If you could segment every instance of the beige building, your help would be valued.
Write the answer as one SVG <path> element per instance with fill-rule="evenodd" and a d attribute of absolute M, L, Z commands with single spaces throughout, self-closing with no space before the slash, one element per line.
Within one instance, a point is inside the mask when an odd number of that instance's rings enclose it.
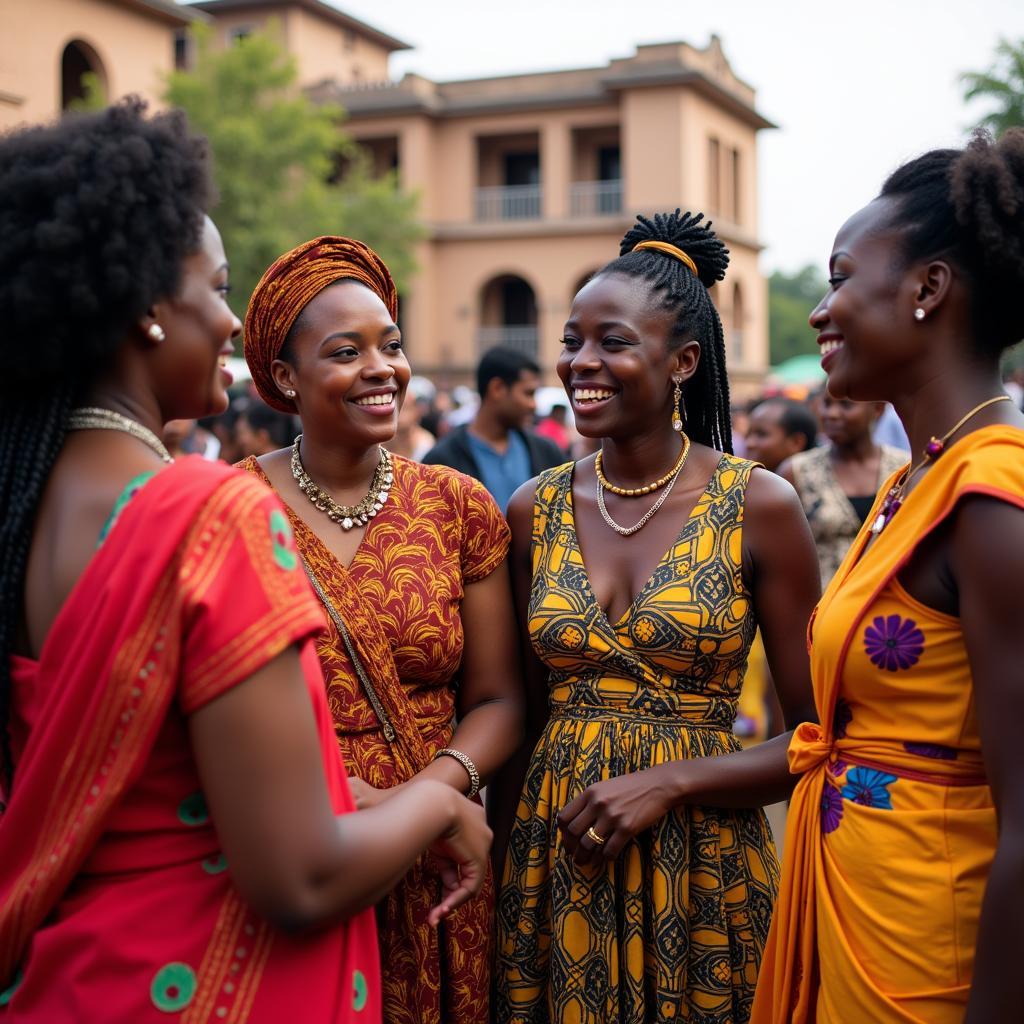
<path fill-rule="evenodd" d="M 81 93 L 81 73 L 95 71 L 110 99 L 134 91 L 156 102 L 163 74 L 190 61 L 186 27 L 197 18 L 210 23 L 217 45 L 228 45 L 260 29 L 274 33 L 297 62 L 300 83 L 316 101 L 339 103 L 347 112 L 346 130 L 364 145 L 379 172 L 396 169 L 401 188 L 418 193 L 427 236 L 417 251 L 418 272 L 402 299 L 402 327 L 416 372 L 467 381 L 480 351 L 496 343 L 510 344 L 536 354 L 550 380 L 572 297 L 589 275 L 617 254 L 618 242 L 637 214 L 680 208 L 705 211 L 732 252 L 729 275 L 713 292 L 726 330 L 730 375 L 738 395 L 756 389 L 768 364 L 767 284 L 758 267 L 757 131 L 773 126 L 756 110 L 755 92 L 730 69 L 717 36 L 702 50 L 681 42 L 647 45 L 603 67 L 437 83 L 410 73 L 397 82 L 388 78 L 388 57 L 409 46 L 320 0 L 204 0 L 186 7 L 169 0 L 0 0 L 0 127 L 52 118 Z"/>
<path fill-rule="evenodd" d="M 0 0 L 0 131 L 21 124 L 52 120 L 83 94 L 82 74 L 94 72 L 106 96 L 113 99 L 134 92 L 156 105 L 163 86 L 160 78 L 184 59 L 185 28 L 203 14 L 169 0 Z"/>
<path fill-rule="evenodd" d="M 396 168 L 402 188 L 418 192 L 428 235 L 418 254 L 419 272 L 403 302 L 401 320 L 416 371 L 465 379 L 480 351 L 498 342 L 535 352 L 550 377 L 573 295 L 595 270 L 617 254 L 618 242 L 636 214 L 681 208 L 705 211 L 732 252 L 727 281 L 713 289 L 726 331 L 731 377 L 738 393 L 752 390 L 763 377 L 768 357 L 766 282 L 758 267 L 757 131 L 773 126 L 756 111 L 754 90 L 734 75 L 715 37 L 703 51 L 678 42 L 644 46 L 604 67 L 440 83 L 409 74 L 399 82 L 324 83 L 309 89 L 314 98 L 340 103 L 348 112 L 347 130 L 369 150 L 378 169 Z"/>

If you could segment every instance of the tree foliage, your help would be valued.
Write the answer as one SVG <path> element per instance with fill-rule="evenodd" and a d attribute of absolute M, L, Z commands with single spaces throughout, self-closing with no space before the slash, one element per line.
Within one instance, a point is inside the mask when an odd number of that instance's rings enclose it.
<path fill-rule="evenodd" d="M 987 72 L 967 72 L 960 77 L 964 85 L 965 98 L 969 101 L 977 99 L 987 100 L 993 105 L 992 109 L 980 119 L 979 124 L 989 128 L 998 136 L 1009 127 L 1024 126 L 1024 38 L 1015 42 L 1002 38 L 997 44 L 993 63 Z"/>
<path fill-rule="evenodd" d="M 297 243 L 321 234 L 341 234 L 360 238 L 380 253 L 401 288 L 414 270 L 413 249 L 422 232 L 416 219 L 416 197 L 400 193 L 394 173 L 378 180 L 371 177 L 365 157 L 340 128 L 343 114 L 339 107 L 314 104 L 298 90 L 296 64 L 268 32 L 254 33 L 226 49 L 216 50 L 208 27 L 199 25 L 193 31 L 196 58 L 192 70 L 172 72 L 167 78 L 165 101 L 186 111 L 194 128 L 208 136 L 220 202 L 212 213 L 223 237 L 231 268 L 234 308 L 241 315 L 261 274 L 274 259 Z M 346 169 L 341 181 L 333 182 L 341 165 Z"/>
<path fill-rule="evenodd" d="M 816 333 L 808 324 L 808 316 L 827 288 L 827 284 L 816 267 L 809 265 L 794 274 L 787 274 L 780 271 L 773 272 L 769 280 L 769 331 L 770 360 L 773 366 L 794 356 L 817 352 Z"/>

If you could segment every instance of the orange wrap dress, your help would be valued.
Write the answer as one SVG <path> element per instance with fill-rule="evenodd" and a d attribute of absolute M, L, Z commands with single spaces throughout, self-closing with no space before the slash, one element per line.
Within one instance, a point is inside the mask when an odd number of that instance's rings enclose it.
<path fill-rule="evenodd" d="M 791 770 L 802 775 L 792 799 L 787 826 L 783 880 L 755 999 L 753 1024 L 798 1024 L 813 1021 L 835 1024 L 951 1024 L 962 1021 L 970 989 L 982 901 L 997 842 L 996 814 L 983 766 L 970 666 L 959 620 L 920 604 L 900 585 L 897 576 L 919 546 L 967 494 L 983 494 L 1024 508 L 1024 430 L 992 425 L 958 440 L 932 467 L 868 551 L 869 529 L 895 476 L 886 482 L 865 526 L 823 596 L 809 627 L 812 681 L 822 727 L 808 722 L 797 728 L 788 750 Z"/>

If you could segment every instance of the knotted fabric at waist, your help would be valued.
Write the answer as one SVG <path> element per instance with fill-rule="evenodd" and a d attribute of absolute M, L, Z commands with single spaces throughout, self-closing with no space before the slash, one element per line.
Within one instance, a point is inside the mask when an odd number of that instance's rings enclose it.
<path fill-rule="evenodd" d="M 638 682 L 632 679 L 610 676 L 596 676 L 556 683 L 550 688 L 549 701 L 551 719 L 642 721 L 678 727 L 731 731 L 736 715 L 737 697 L 691 693 Z"/>
<path fill-rule="evenodd" d="M 980 756 L 937 746 L 928 747 L 881 740 L 865 741 L 847 737 L 830 742 L 819 724 L 804 721 L 794 732 L 788 748 L 788 760 L 791 773 L 802 774 L 837 763 L 857 765 L 890 773 L 902 778 L 939 785 L 954 786 L 986 785 L 987 779 Z"/>

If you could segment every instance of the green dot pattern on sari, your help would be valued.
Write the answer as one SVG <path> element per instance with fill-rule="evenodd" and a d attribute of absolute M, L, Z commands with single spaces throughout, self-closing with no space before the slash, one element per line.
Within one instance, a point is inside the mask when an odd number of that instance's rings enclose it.
<path fill-rule="evenodd" d="M 352 1004 L 354 1011 L 359 1012 L 364 1009 L 368 1001 L 368 988 L 365 976 L 360 970 L 355 970 L 353 976 L 353 1002 Z"/>
<path fill-rule="evenodd" d="M 158 971 L 152 980 L 150 992 L 152 1003 L 160 1012 L 171 1013 L 179 1011 L 190 1005 L 196 991 L 196 977 L 194 971 L 187 965 L 178 961 L 167 964 Z"/>
<path fill-rule="evenodd" d="M 7 988 L 0 993 L 0 1007 L 7 1006 L 21 984 L 23 979 L 23 971 L 19 968 L 16 973 L 12 982 Z"/>
<path fill-rule="evenodd" d="M 204 795 L 200 792 L 196 792 L 185 798 L 178 807 L 178 819 L 187 826 L 197 826 L 202 825 L 209 821 L 209 814 Z"/>
<path fill-rule="evenodd" d="M 287 571 L 292 571 L 296 568 L 298 561 L 294 545 L 292 530 L 284 513 L 279 509 L 272 509 L 269 515 L 269 523 L 273 547 L 273 552 L 275 561 L 279 567 Z"/>
<path fill-rule="evenodd" d="M 203 871 L 210 875 L 216 875 L 221 873 L 226 870 L 228 865 L 225 854 L 221 853 L 213 857 L 203 860 L 201 864 Z"/>

